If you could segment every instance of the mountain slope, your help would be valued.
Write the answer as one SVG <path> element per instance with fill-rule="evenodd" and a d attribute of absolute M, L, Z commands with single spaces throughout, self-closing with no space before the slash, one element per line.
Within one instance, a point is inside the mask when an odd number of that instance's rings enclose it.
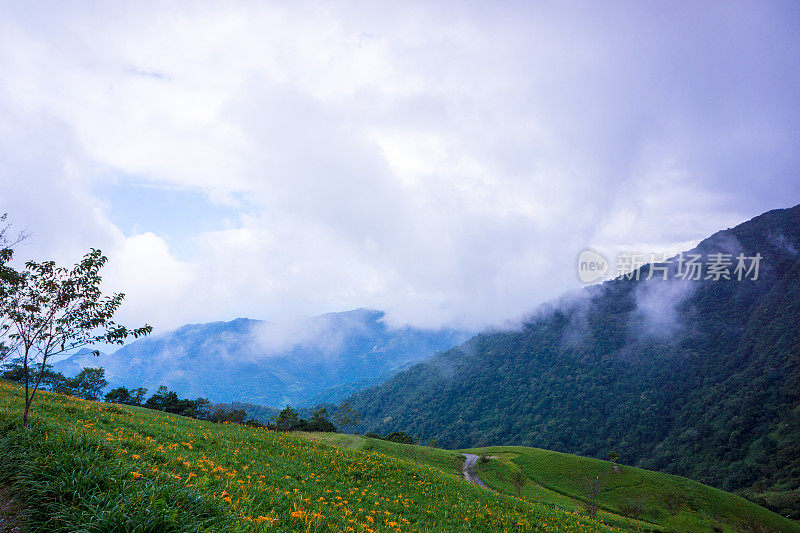
<path fill-rule="evenodd" d="M 523 499 L 482 489 L 463 480 L 458 473 L 464 459 L 456 452 L 338 434 L 288 434 L 233 424 L 216 424 L 141 408 L 91 402 L 45 392 L 34 403 L 32 427 L 20 428 L 21 385 L 0 380 L 0 480 L 25 508 L 25 524 L 30 531 L 63 532 L 86 531 L 240 531 L 244 532 L 357 531 L 495 532 L 500 531 L 575 532 L 631 531 L 775 531 L 798 532 L 799 526 L 726 493 L 667 475 L 623 468 L 604 495 L 603 505 L 609 509 L 590 519 L 572 510 L 578 502 L 569 495 L 555 503 L 523 492 Z M 537 450 L 515 448 L 498 451 L 522 467 L 527 475 L 568 494 L 570 476 L 575 469 L 592 474 L 608 467 L 609 463 Z M 643 522 L 620 516 L 614 500 L 645 487 L 652 498 Z M 665 515 L 662 494 L 684 494 L 681 523 Z"/>
<path fill-rule="evenodd" d="M 472 453 L 498 459 L 478 464 L 478 473 L 490 486 L 508 494 L 517 495 L 515 488 L 509 481 L 514 471 L 521 471 L 527 480 L 521 492 L 523 498 L 533 501 L 551 502 L 565 509 L 579 512 L 584 510 L 588 491 L 584 481 L 588 478 L 600 479 L 595 500 L 600 510 L 662 526 L 667 531 L 707 532 L 731 530 L 740 531 L 800 531 L 800 524 L 785 519 L 740 497 L 701 484 L 682 477 L 620 465 L 614 466 L 609 462 L 546 450 L 513 446 L 499 446 L 468 450 Z"/>
<path fill-rule="evenodd" d="M 365 416 L 361 429 L 382 432 L 403 430 L 452 448 L 510 443 L 599 457 L 615 449 L 627 464 L 678 474 L 728 490 L 748 490 L 748 495 L 798 517 L 800 414 L 798 391 L 800 300 L 800 205 L 790 209 L 770 211 L 732 229 L 721 231 L 700 243 L 692 253 L 702 254 L 706 262 L 714 252 L 763 256 L 758 280 L 675 280 L 676 264 L 669 266 L 669 280 L 645 279 L 651 267 L 643 266 L 641 280 L 618 278 L 542 308 L 521 330 L 479 335 L 457 347 L 404 371 L 382 385 L 357 394 L 351 400 Z"/>
<path fill-rule="evenodd" d="M 284 433 L 234 424 L 216 424 L 141 408 L 97 403 L 44 392 L 35 401 L 32 427 L 20 428 L 21 386 L 0 380 L 0 481 L 24 507 L 26 531 L 51 533 L 130 531 L 160 532 L 370 532 L 422 531 L 431 533 L 521 531 L 568 533 L 627 531 L 551 506 L 495 494 L 465 482 L 439 465 L 370 451 L 346 449 Z"/>
<path fill-rule="evenodd" d="M 455 330 L 428 331 L 411 328 L 390 329 L 383 321 L 383 312 L 360 309 L 347 312 L 329 314 L 285 324 L 275 324 L 247 319 L 184 326 L 172 332 L 139 340 L 111 354 L 93 358 L 90 354 L 80 354 L 54 365 L 55 370 L 73 374 L 85 366 L 103 366 L 110 385 L 143 386 L 152 391 L 164 384 L 184 397 L 207 397 L 216 402 L 242 401 L 277 407 L 308 404 L 321 394 L 329 401 L 336 401 L 353 392 L 350 383 L 383 381 L 395 370 L 462 342 L 469 335 Z"/>

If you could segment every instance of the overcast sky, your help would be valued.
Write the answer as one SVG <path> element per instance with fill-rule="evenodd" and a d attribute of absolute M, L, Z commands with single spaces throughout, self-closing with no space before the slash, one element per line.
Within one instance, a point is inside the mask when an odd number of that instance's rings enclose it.
<path fill-rule="evenodd" d="M 575 258 L 587 246 L 673 252 L 767 210 L 800 203 L 800 2 L 685 2 L 210 2 L 55 2 L 1 2 L 0 7 L 0 210 L 32 235 L 17 255 L 72 263 L 91 246 L 108 253 L 107 287 L 128 293 L 119 318 L 134 325 L 145 320 L 161 330 L 185 323 L 248 317 L 277 321 L 364 306 L 385 310 L 392 324 L 488 326 L 519 318 L 540 303 L 578 285 Z"/>

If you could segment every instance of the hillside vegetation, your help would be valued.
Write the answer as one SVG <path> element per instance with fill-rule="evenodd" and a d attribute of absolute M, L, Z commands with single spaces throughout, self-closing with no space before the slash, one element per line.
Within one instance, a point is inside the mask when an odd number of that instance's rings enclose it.
<path fill-rule="evenodd" d="M 694 251 L 708 260 L 715 253 L 762 255 L 758 279 L 697 281 L 646 279 L 651 267 L 643 267 L 639 280 L 619 278 L 545 306 L 518 330 L 483 334 L 395 376 L 382 385 L 357 394 L 349 400 L 365 416 L 358 431 L 382 433 L 405 431 L 449 448 L 500 445 L 523 445 L 601 458 L 614 449 L 626 464 L 688 477 L 725 490 L 738 492 L 785 515 L 800 519 L 800 249 L 800 205 L 790 209 L 772 211 L 702 241 Z M 671 263 L 670 277 L 676 273 L 676 262 Z"/>
<path fill-rule="evenodd" d="M 601 511 L 632 518 L 657 525 L 667 531 L 703 532 L 724 531 L 800 531 L 800 524 L 786 519 L 743 498 L 681 477 L 620 465 L 614 468 L 611 462 L 534 448 L 501 446 L 466 450 L 479 455 L 497 457 L 497 459 L 478 463 L 478 473 L 490 486 L 507 494 L 518 494 L 511 480 L 513 471 L 521 471 L 526 475 L 521 495 L 528 501 L 552 503 L 569 510 L 582 510 L 590 494 L 583 482 L 588 478 L 598 479 L 596 499 Z"/>
<path fill-rule="evenodd" d="M 31 430 L 19 428 L 20 386 L 0 380 L 0 484 L 9 485 L 25 505 L 24 522 L 34 531 L 62 532 L 276 531 L 553 531 L 578 532 L 619 530 L 602 523 L 552 506 L 494 494 L 459 479 L 452 470 L 456 463 L 422 463 L 381 450 L 359 450 L 298 436 L 238 425 L 210 423 L 140 408 L 98 403 L 47 393 L 38 398 Z"/>
<path fill-rule="evenodd" d="M 488 485 L 503 494 L 515 497 L 519 495 L 526 501 L 536 504 L 544 504 L 578 513 L 585 512 L 587 495 L 581 484 L 583 479 L 596 477 L 603 481 L 597 496 L 599 506 L 597 518 L 607 524 L 634 531 L 706 532 L 735 531 L 775 531 L 800 532 L 800 524 L 784 518 L 741 497 L 681 477 L 620 465 L 615 469 L 611 462 L 534 448 L 504 446 L 458 450 L 446 450 L 423 446 L 403 444 L 353 435 L 326 433 L 298 433 L 303 436 L 334 444 L 347 449 L 375 452 L 432 466 L 460 478 L 464 451 L 488 458 L 477 463 L 477 472 Z M 514 470 L 525 473 L 525 480 L 519 493 L 511 480 Z"/>
<path fill-rule="evenodd" d="M 25 505 L 23 520 L 34 531 L 153 531 L 539 531 L 800 531 L 796 524 L 734 496 L 680 478 L 623 467 L 623 474 L 602 501 L 603 507 L 593 520 L 582 513 L 581 498 L 570 484 L 575 470 L 589 474 L 608 466 L 606 462 L 526 448 L 496 448 L 473 451 L 502 457 L 482 465 L 481 474 L 503 494 L 495 494 L 461 480 L 462 458 L 460 452 L 341 434 L 309 433 L 286 434 L 240 425 L 211 423 L 136 407 L 98 403 L 42 392 L 31 430 L 19 427 L 20 385 L 0 380 L 0 486 L 7 484 Z M 642 489 L 653 499 L 639 520 L 631 520 L 620 504 L 623 498 Z M 504 468 L 522 468 L 531 481 L 518 499 L 506 484 Z M 675 501 L 686 506 L 675 520 L 662 512 L 671 495 L 685 498 Z"/>

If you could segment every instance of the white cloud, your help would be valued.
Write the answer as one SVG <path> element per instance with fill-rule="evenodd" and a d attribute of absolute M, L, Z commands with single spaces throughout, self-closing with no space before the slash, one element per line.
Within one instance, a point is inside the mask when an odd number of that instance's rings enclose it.
<path fill-rule="evenodd" d="M 679 279 L 666 281 L 653 278 L 653 279 L 641 282 L 637 287 L 634 296 L 636 307 L 636 317 L 640 322 L 635 329 L 634 333 L 661 338 L 669 338 L 679 329 L 685 326 L 681 321 L 680 308 L 694 292 L 697 288 L 697 283 Z"/>
<path fill-rule="evenodd" d="M 781 14 L 762 7 L 719 9 L 708 5 L 666 10 L 657 4 L 593 6 L 440 4 L 320 4 L 313 3 L 147 4 L 81 6 L 23 4 L 0 7 L 0 178 L 4 210 L 35 233 L 31 253 L 70 259 L 90 246 L 101 246 L 111 254 L 109 282 L 129 294 L 124 317 L 162 326 L 247 315 L 274 320 L 366 305 L 387 310 L 390 323 L 488 325 L 515 318 L 578 282 L 573 263 L 579 251 L 590 244 L 619 249 L 638 243 L 670 251 L 766 209 L 785 206 L 798 182 L 794 170 L 799 156 L 795 89 L 800 69 L 790 53 L 798 44 L 796 9 Z M 109 184 L 135 183 L 200 191 L 212 202 L 236 207 L 239 216 L 175 241 L 169 216 L 127 235 L 112 223 L 122 200 L 105 196 Z"/>
<path fill-rule="evenodd" d="M 167 243 L 161 238 L 151 233 L 143 233 L 126 238 L 121 244 L 108 252 L 113 259 L 108 265 L 104 279 L 104 288 L 108 291 L 125 293 L 124 305 L 121 309 L 119 319 L 143 320 L 162 329 L 179 326 L 185 321 L 214 318 L 208 306 L 213 303 L 202 292 L 198 292 L 202 286 L 196 265 L 180 261 L 171 255 Z M 181 309 L 180 314 L 176 314 L 176 309 Z"/>

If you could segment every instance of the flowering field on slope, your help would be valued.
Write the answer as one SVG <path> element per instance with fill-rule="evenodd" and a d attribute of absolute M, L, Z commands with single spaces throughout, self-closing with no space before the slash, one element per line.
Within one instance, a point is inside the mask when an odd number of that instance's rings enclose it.
<path fill-rule="evenodd" d="M 27 523 L 34 529 L 53 531 L 383 531 L 609 531 L 607 526 L 561 509 L 491 494 L 436 468 L 376 453 L 350 450 L 304 438 L 246 426 L 215 424 L 138 408 L 91 402 L 44 392 L 37 398 L 33 428 L 26 430 L 19 427 L 20 390 L 17 384 L 0 381 L 0 482 L 11 485 L 27 503 Z"/>

